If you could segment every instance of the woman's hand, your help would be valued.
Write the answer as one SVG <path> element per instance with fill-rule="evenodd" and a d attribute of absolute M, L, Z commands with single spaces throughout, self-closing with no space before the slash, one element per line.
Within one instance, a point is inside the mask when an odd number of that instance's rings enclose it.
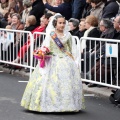
<path fill-rule="evenodd" d="M 43 3 L 46 4 L 47 2 L 47 0 L 43 0 Z"/>

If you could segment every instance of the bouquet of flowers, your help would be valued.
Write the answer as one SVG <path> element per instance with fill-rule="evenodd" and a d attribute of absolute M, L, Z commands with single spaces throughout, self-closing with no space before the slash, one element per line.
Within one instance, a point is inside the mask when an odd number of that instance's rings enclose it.
<path fill-rule="evenodd" d="M 45 60 L 51 57 L 52 53 L 49 49 L 50 48 L 48 48 L 44 46 L 36 50 L 34 50 L 34 54 L 33 52 L 35 58 L 39 60 L 40 60 L 40 67 L 42 67 L 42 69 L 45 65 Z"/>

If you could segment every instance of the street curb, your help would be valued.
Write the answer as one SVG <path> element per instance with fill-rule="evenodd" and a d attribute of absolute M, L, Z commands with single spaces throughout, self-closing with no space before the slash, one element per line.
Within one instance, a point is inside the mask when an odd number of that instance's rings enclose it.
<path fill-rule="evenodd" d="M 83 84 L 83 87 L 84 93 L 91 94 L 95 94 L 95 96 L 104 97 L 109 97 L 112 92 L 110 91 L 114 88 L 104 87 L 97 87 L 89 88 L 87 85 Z"/>

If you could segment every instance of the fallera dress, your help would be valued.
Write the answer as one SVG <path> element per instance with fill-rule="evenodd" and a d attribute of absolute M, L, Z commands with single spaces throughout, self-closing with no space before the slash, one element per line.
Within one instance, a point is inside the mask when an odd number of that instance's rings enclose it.
<path fill-rule="evenodd" d="M 60 50 L 54 42 L 50 36 L 50 45 L 49 47 L 50 49 L 53 53 L 52 57 L 46 61 L 46 67 L 44 68 L 40 68 L 38 64 L 32 74 L 27 85 L 22 98 L 21 102 L 21 106 L 28 110 L 42 112 L 70 112 L 74 111 L 76 112 L 84 108 L 84 99 L 83 95 L 82 82 L 80 76 L 79 70 L 73 59 L 68 56 L 64 53 L 60 51 Z M 64 46 L 67 51 L 71 52 L 71 48 L 72 38 L 70 33 L 69 32 L 62 37 L 58 36 L 59 40 L 60 39 Z"/>

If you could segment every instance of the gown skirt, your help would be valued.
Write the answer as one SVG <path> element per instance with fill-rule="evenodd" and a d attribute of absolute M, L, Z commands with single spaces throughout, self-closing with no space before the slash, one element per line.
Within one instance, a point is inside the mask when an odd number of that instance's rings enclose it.
<path fill-rule="evenodd" d="M 46 60 L 46 64 L 45 68 L 40 68 L 38 64 L 32 74 L 25 89 L 21 102 L 21 106 L 28 110 L 42 112 L 69 112 L 76 111 L 76 112 L 84 108 L 84 101 L 82 85 L 82 81 L 81 81 L 79 69 L 78 69 L 76 64 L 75 63 L 69 56 L 65 55 L 64 57 L 54 56 L 53 55 L 50 59 Z"/>

